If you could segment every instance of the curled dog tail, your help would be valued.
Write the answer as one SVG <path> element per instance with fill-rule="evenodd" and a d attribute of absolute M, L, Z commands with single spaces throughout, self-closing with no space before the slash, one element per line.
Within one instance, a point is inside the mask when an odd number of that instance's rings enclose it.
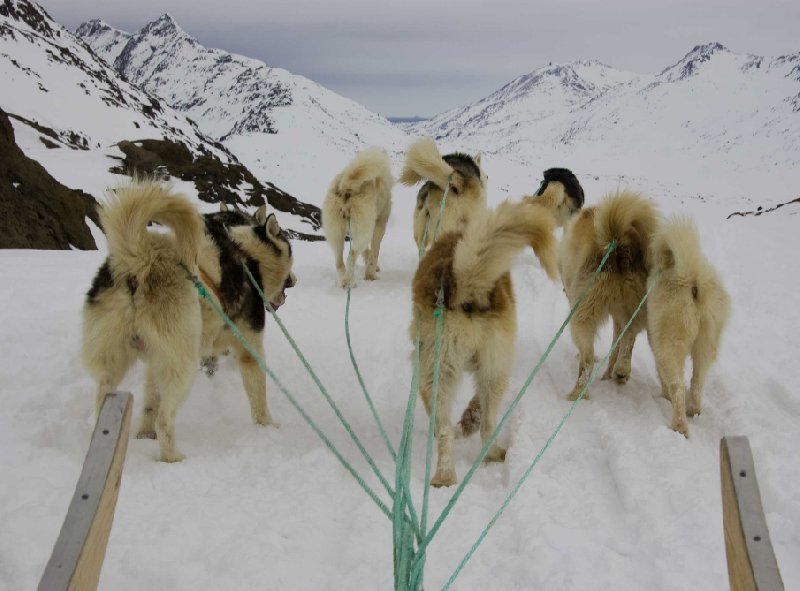
<path fill-rule="evenodd" d="M 493 211 L 476 220 L 469 230 L 456 245 L 453 257 L 453 274 L 456 286 L 457 304 L 472 303 L 481 308 L 488 308 L 489 296 L 500 277 L 509 271 L 514 257 L 525 246 L 532 246 L 551 279 L 557 277 L 556 256 L 555 221 L 551 214 L 542 206 L 523 202 L 519 203 L 503 202 Z"/>
<path fill-rule="evenodd" d="M 427 137 L 412 143 L 407 150 L 404 168 L 398 180 L 402 184 L 410 186 L 424 180 L 430 181 L 443 191 L 450 177 L 452 185 L 460 189 L 464 179 L 457 179 L 458 175 L 453 174 L 455 169 L 446 162 L 441 155 L 433 138 Z"/>
<path fill-rule="evenodd" d="M 598 249 L 603 253 L 612 241 L 616 241 L 617 247 L 609 259 L 607 268 L 613 272 L 646 271 L 649 266 L 649 245 L 658 226 L 658 214 L 653 204 L 638 193 L 627 191 L 620 191 L 605 198 L 597 207 L 594 219 L 596 242 Z"/>
<path fill-rule="evenodd" d="M 339 175 L 338 181 L 337 192 L 343 196 L 358 192 L 364 183 L 379 180 L 387 184 L 390 189 L 393 182 L 391 175 L 391 167 L 388 155 L 385 150 L 379 147 L 370 147 L 358 153 Z"/>
<path fill-rule="evenodd" d="M 195 265 L 203 230 L 203 222 L 195 207 L 183 195 L 172 193 L 156 181 L 137 181 L 132 184 L 118 188 L 108 194 L 108 201 L 100 210 L 101 223 L 107 237 L 109 254 L 115 267 L 134 275 L 146 274 L 148 270 L 154 267 L 154 263 L 169 258 L 173 259 L 175 264 L 182 262 L 191 268 Z M 147 232 L 148 224 L 152 221 L 167 226 L 173 230 L 175 237 L 156 240 L 156 233 Z"/>

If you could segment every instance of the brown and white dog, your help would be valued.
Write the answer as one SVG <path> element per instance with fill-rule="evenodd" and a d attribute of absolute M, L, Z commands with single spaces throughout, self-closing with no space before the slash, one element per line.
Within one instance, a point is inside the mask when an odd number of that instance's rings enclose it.
<path fill-rule="evenodd" d="M 652 277 L 656 282 L 648 301 L 648 335 L 662 387 L 662 395 L 672 402 L 673 415 L 670 428 L 688 436 L 687 416 L 698 415 L 702 409 L 702 392 L 709 367 L 716 359 L 721 335 L 730 315 L 730 299 L 716 271 L 703 255 L 695 225 L 686 217 L 674 217 L 662 225 L 651 243 Z M 684 381 L 684 368 L 687 357 L 691 357 L 693 370 L 687 405 Z"/>
<path fill-rule="evenodd" d="M 591 288 L 571 319 L 570 326 L 572 338 L 579 351 L 579 366 L 576 384 L 568 396 L 569 401 L 577 399 L 589 380 L 595 364 L 594 342 L 598 329 L 611 316 L 613 323 L 614 342 L 645 294 L 649 269 L 648 249 L 659 222 L 657 211 L 651 202 L 634 192 L 621 191 L 604 198 L 597 206 L 584 209 L 574 217 L 567 227 L 559 248 L 559 268 L 565 291 L 571 306 L 575 304 L 587 286 L 611 242 L 616 241 L 617 245 Z M 632 351 L 637 334 L 647 326 L 647 312 L 643 307 L 611 356 L 603 379 L 613 378 L 619 383 L 625 383 L 630 376 Z"/>
<path fill-rule="evenodd" d="M 343 171 L 334 178 L 328 190 L 322 209 L 322 224 L 326 239 L 334 253 L 339 285 L 343 287 L 356 285 L 352 272 L 360 255 L 364 257 L 365 267 L 364 279 L 369 280 L 377 279 L 379 250 L 391 211 L 391 189 L 394 182 L 391 173 L 390 162 L 386 151 L 377 147 L 371 147 L 359 152 Z M 348 221 L 350 225 L 352 256 L 352 268 L 346 267 L 343 255 L 345 241 L 348 231 Z"/>
<path fill-rule="evenodd" d="M 437 468 L 431 482 L 432 486 L 448 486 L 458 482 L 452 452 L 454 433 L 450 416 L 455 392 L 464 372 L 471 371 L 475 375 L 476 395 L 481 411 L 481 436 L 484 443 L 495 429 L 497 410 L 506 389 L 513 359 L 516 334 L 516 308 L 510 269 L 514 256 L 525 247 L 532 246 L 550 277 L 556 279 L 555 221 L 543 207 L 535 204 L 504 202 L 492 212 L 484 211 L 473 219 L 467 232 L 447 232 L 437 239 L 421 259 L 412 283 L 414 319 L 409 330 L 412 341 L 416 340 L 417 317 L 419 321 L 420 355 L 420 394 L 429 415 L 432 409 L 432 393 L 436 340 L 436 321 L 434 315 L 441 294 L 444 313 L 441 336 L 440 368 L 436 409 L 435 432 L 438 448 Z M 486 461 L 504 461 L 505 449 L 495 444 L 486 457 Z"/>
<path fill-rule="evenodd" d="M 257 353 L 263 358 L 264 303 L 244 272 L 245 264 L 275 308 L 285 301 L 285 289 L 295 284 L 291 245 L 274 217 L 262 207 L 253 218 L 235 211 L 201 215 L 188 199 L 153 181 L 135 182 L 111 192 L 99 215 L 108 241 L 108 257 L 93 280 L 84 305 L 82 359 L 88 371 L 97 382 L 96 404 L 98 412 L 106 393 L 115 389 L 138 358 L 147 364 L 143 406 L 137 433 L 138 438 L 158 438 L 161 461 L 174 462 L 185 458 L 177 449 L 174 423 L 177 410 L 189 393 L 201 357 L 230 349 L 236 354 L 253 421 L 264 426 L 273 422 L 267 406 L 265 374 L 207 301 L 201 299 L 188 273 L 198 276 Z M 147 230 L 152 221 L 167 227 L 171 232 Z"/>
<path fill-rule="evenodd" d="M 423 250 L 429 248 L 434 238 L 434 232 L 438 237 L 449 232 L 463 232 L 471 219 L 486 210 L 486 188 L 487 178 L 480 165 L 480 153 L 474 157 L 461 153 L 454 153 L 442 156 L 432 138 L 422 138 L 411 145 L 407 150 L 404 168 L 398 180 L 404 185 L 411 186 L 421 181 L 425 181 L 418 193 L 414 215 L 413 232 L 418 249 Z M 449 180 L 450 185 L 441 222 L 439 218 L 442 198 Z"/>

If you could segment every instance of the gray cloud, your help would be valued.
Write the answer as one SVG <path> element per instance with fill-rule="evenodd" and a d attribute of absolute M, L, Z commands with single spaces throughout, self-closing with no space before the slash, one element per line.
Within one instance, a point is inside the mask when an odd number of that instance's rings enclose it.
<path fill-rule="evenodd" d="M 570 0 L 552 1 L 480 0 L 407 0 L 401 3 L 358 0 L 327 1 L 275 0 L 229 0 L 222 2 L 163 0 L 138 0 L 134 3 L 103 0 L 44 0 L 40 2 L 56 20 L 73 29 L 83 21 L 96 17 L 131 33 L 167 11 L 200 43 L 245 55 L 308 77 L 385 115 L 434 114 L 484 97 L 513 78 L 549 63 L 593 58 L 615 67 L 640 73 L 657 72 L 681 58 L 695 45 L 718 40 L 735 52 L 774 56 L 800 51 L 796 31 L 800 18 L 800 2 L 781 0 L 703 0 L 665 0 L 656 4 L 630 0 Z"/>

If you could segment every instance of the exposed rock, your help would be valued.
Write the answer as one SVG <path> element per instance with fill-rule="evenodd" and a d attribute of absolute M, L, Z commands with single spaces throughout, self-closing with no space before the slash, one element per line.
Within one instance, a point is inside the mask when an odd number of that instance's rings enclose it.
<path fill-rule="evenodd" d="M 771 213 L 787 205 L 794 204 L 800 204 L 800 197 L 792 200 L 784 203 L 779 204 L 773 207 L 768 209 L 764 209 L 760 205 L 755 211 L 735 212 L 728 215 L 726 219 L 729 219 L 736 216 L 744 217 L 747 216 L 754 216 L 756 217 L 766 213 Z"/>
<path fill-rule="evenodd" d="M 321 226 L 321 214 L 318 207 L 302 202 L 271 184 L 261 182 L 241 163 L 225 163 L 211 153 L 194 156 L 184 144 L 175 141 L 146 139 L 135 141 L 123 141 L 116 144 L 125 155 L 120 166 L 111 169 L 112 172 L 130 175 L 142 174 L 153 175 L 169 175 L 195 184 L 200 199 L 210 203 L 223 202 L 232 205 L 260 206 L 266 203 L 274 209 L 299 216 L 317 232 Z M 305 240 L 314 241 L 325 240 L 322 235 L 299 232 L 289 230 L 291 236 Z M 248 187 L 242 191 L 247 194 L 247 199 L 242 199 L 237 191 L 241 191 L 243 187 Z"/>
<path fill-rule="evenodd" d="M 0 248 L 69 249 L 73 247 L 86 250 L 98 248 L 86 221 L 87 217 L 99 226 L 95 198 L 81 191 L 70 189 L 54 179 L 42 165 L 26 156 L 16 143 L 13 128 L 7 114 L 0 108 Z"/>

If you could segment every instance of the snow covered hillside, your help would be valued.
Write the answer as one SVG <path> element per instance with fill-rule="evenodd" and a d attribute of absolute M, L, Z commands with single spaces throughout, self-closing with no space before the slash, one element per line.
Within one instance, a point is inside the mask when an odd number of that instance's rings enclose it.
<path fill-rule="evenodd" d="M 265 176 L 305 200 L 314 200 L 316 196 L 309 193 L 311 188 L 301 180 L 307 167 L 327 166 L 325 173 L 331 177 L 348 162 L 354 152 L 370 145 L 379 144 L 393 151 L 403 151 L 408 141 L 406 134 L 382 117 L 306 78 L 247 57 L 204 47 L 181 28 L 167 13 L 134 34 L 123 33 L 100 21 L 90 21 L 80 26 L 75 32 L 121 74 L 129 80 L 156 95 L 198 123 L 204 132 L 223 141 L 255 174 Z M 316 160 L 318 152 L 339 153 L 339 159 Z"/>
<path fill-rule="evenodd" d="M 800 52 L 775 58 L 734 53 L 717 43 L 697 46 L 678 62 L 656 74 L 637 76 L 592 61 L 546 66 L 516 80 L 481 101 L 442 114 L 429 121 L 404 127 L 412 133 L 431 135 L 468 148 L 501 153 L 523 163 L 570 166 L 585 171 L 636 170 L 644 176 L 670 183 L 691 179 L 698 194 L 719 193 L 718 178 L 722 175 L 738 174 L 740 182 L 732 183 L 731 197 L 756 197 L 775 194 L 793 199 L 800 181 Z"/>

